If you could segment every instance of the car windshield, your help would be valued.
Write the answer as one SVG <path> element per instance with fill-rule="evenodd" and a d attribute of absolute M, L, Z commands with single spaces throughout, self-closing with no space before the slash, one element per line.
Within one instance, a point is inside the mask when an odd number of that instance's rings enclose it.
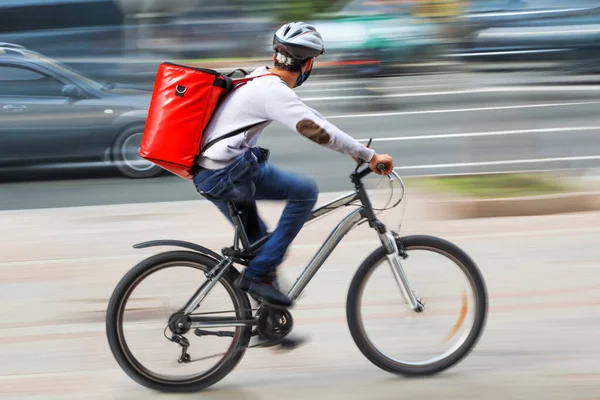
<path fill-rule="evenodd" d="M 85 76 L 80 73 L 61 63 L 56 60 L 52 59 L 42 56 L 37 56 L 38 60 L 44 63 L 49 64 L 56 70 L 64 76 L 76 82 L 83 83 L 96 90 L 102 90 L 107 87 L 101 83 L 94 80 Z"/>

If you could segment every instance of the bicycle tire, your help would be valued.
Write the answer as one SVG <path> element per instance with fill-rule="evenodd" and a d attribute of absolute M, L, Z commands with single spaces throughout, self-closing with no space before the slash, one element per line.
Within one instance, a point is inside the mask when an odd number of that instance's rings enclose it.
<path fill-rule="evenodd" d="M 160 379 L 144 371 L 145 367 L 138 362 L 128 348 L 124 340 L 120 326 L 122 317 L 122 310 L 128 298 L 139 283 L 152 273 L 161 270 L 160 266 L 175 262 L 186 262 L 194 264 L 202 271 L 209 271 L 217 265 L 218 261 L 198 253 L 187 251 L 169 251 L 152 256 L 142 261 L 130 270 L 118 283 L 109 301 L 106 318 L 106 330 L 108 342 L 113 355 L 118 364 L 129 377 L 138 383 L 151 389 L 164 392 L 196 392 L 213 385 L 229 374 L 238 364 L 244 355 L 251 337 L 251 327 L 242 327 L 237 344 L 224 355 L 221 363 L 214 367 L 206 374 L 186 381 L 178 382 L 172 380 Z M 231 268 L 220 278 L 219 283 L 226 287 L 232 298 L 238 318 L 247 320 L 252 318 L 250 303 L 246 294 L 240 291 L 234 284 L 239 273 L 235 268 Z"/>
<path fill-rule="evenodd" d="M 422 376 L 436 374 L 453 366 L 466 357 L 472 350 L 479 340 L 486 322 L 488 305 L 487 289 L 483 278 L 477 266 L 467 253 L 457 246 L 443 239 L 437 237 L 424 235 L 414 235 L 397 239 L 398 244 L 403 246 L 406 251 L 410 253 L 411 248 L 429 248 L 438 250 L 459 261 L 464 267 L 463 271 L 472 282 L 478 300 L 472 329 L 463 344 L 447 357 L 429 364 L 419 365 L 411 365 L 393 360 L 380 353 L 369 341 L 360 320 L 360 300 L 362 291 L 371 271 L 379 265 L 382 259 L 386 257 L 386 249 L 382 246 L 375 250 L 366 258 L 358 269 L 353 278 L 348 292 L 346 309 L 348 326 L 355 344 L 366 358 L 379 368 L 391 373 L 408 376 Z"/>

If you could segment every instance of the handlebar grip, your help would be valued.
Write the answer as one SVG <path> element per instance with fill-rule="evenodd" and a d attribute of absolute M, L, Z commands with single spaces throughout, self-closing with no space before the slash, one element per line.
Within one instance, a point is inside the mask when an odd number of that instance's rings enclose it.
<path fill-rule="evenodd" d="M 353 176 L 355 176 L 359 179 L 362 179 L 368 175 L 373 172 L 370 168 L 370 167 L 366 166 L 362 171 L 358 172 Z M 386 169 L 386 167 L 384 163 L 379 163 L 376 168 L 380 171 L 385 171 Z"/>

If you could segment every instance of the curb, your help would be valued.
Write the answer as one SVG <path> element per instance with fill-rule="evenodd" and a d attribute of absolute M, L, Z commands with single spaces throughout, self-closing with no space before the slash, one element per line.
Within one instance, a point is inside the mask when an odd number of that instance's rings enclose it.
<path fill-rule="evenodd" d="M 578 192 L 561 194 L 507 198 L 489 199 L 461 198 L 437 201 L 433 202 L 435 212 L 440 219 L 465 219 L 522 216 L 534 216 L 594 211 L 600 211 L 600 191 L 593 192 Z"/>

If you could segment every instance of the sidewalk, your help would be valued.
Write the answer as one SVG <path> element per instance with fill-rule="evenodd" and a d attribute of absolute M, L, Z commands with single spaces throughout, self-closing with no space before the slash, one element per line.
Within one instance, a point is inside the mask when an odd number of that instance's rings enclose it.
<path fill-rule="evenodd" d="M 600 259 L 600 213 L 594 212 L 535 217 L 464 220 L 438 220 L 428 215 L 436 204 L 409 186 L 402 234 L 429 234 L 449 239 L 465 249 L 479 264 L 490 292 L 490 319 L 480 345 L 469 358 L 451 371 L 424 381 L 396 378 L 372 366 L 354 346 L 345 321 L 345 303 L 348 285 L 360 262 L 379 245 L 376 234 L 364 224 L 345 237 L 303 294 L 293 312 L 297 331 L 310 334 L 311 342 L 303 348 L 278 357 L 268 350 L 250 350 L 235 371 L 210 392 L 172 398 L 272 399 L 284 391 L 290 399 L 322 398 L 379 399 L 396 398 L 398 392 L 429 398 L 463 399 L 467 397 L 493 399 L 521 398 L 522 394 L 548 399 L 590 399 L 597 392 L 600 376 L 597 361 L 597 315 L 600 304 L 597 266 Z M 208 202 L 195 201 L 0 212 L 0 297 L 1 305 L 0 338 L 0 397 L 80 399 L 164 399 L 164 395 L 144 389 L 129 379 L 116 365 L 107 346 L 104 330 L 104 314 L 109 296 L 120 278 L 140 260 L 169 248 L 132 249 L 132 244 L 153 239 L 180 239 L 200 243 L 216 250 L 230 243 L 233 234 L 228 223 Z M 292 245 L 289 258 L 280 270 L 288 287 L 349 208 L 307 226 Z M 271 227 L 276 223 L 283 205 L 262 201 L 259 209 Z M 402 206 L 381 217 L 392 226 L 402 216 Z M 320 198 L 319 205 L 336 196 L 328 193 Z M 435 276 L 422 277 L 434 281 Z"/>

